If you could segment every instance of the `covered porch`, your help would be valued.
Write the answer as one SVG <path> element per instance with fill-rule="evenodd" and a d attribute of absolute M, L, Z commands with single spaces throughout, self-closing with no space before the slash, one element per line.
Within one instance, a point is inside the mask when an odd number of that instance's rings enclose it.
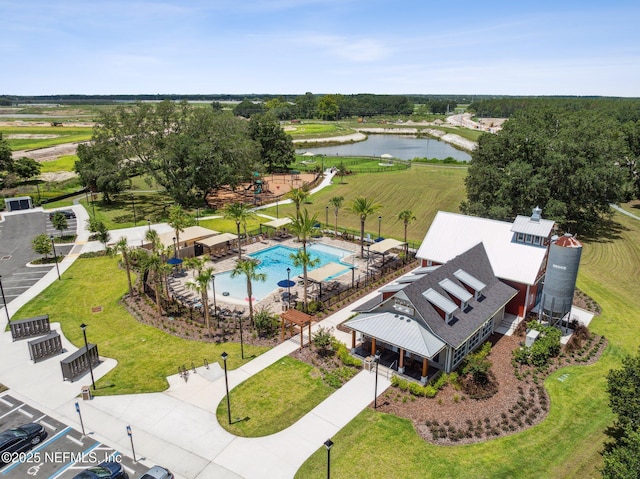
<path fill-rule="evenodd" d="M 424 384 L 435 377 L 441 371 L 440 356 L 446 349 L 446 344 L 427 330 L 418 320 L 405 316 L 387 312 L 381 313 L 362 314 L 348 321 L 344 325 L 351 330 L 351 353 L 370 362 L 378 351 L 380 354 L 380 364 L 397 371 L 401 375 L 419 381 Z"/>

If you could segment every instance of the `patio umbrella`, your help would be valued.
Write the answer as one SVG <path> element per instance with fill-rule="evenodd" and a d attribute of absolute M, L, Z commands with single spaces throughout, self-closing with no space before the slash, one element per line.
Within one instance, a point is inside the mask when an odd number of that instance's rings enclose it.
<path fill-rule="evenodd" d="M 168 264 L 173 265 L 177 265 L 182 264 L 183 260 L 174 256 L 167 261 Z"/>
<path fill-rule="evenodd" d="M 390 159 L 394 158 L 393 155 L 386 153 L 381 155 L 381 158 L 386 159 Z"/>
<path fill-rule="evenodd" d="M 295 286 L 296 283 L 294 281 L 286 279 L 280 280 L 277 284 L 278 287 L 287 288 Z"/>

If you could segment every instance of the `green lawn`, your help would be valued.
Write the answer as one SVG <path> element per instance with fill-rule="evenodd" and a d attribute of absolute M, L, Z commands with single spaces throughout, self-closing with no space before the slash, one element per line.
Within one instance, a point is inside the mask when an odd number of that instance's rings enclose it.
<path fill-rule="evenodd" d="M 308 203 L 304 205 L 311 213 L 318 213 L 318 219 L 324 226 L 328 202 L 332 196 L 345 196 L 344 204 L 338 215 L 338 228 L 346 227 L 360 231 L 359 217 L 348 210 L 349 202 L 356 197 L 362 195 L 372 199 L 382 205 L 380 210 L 366 220 L 365 231 L 377 236 L 378 216 L 382 216 L 381 233 L 383 237 L 403 238 L 404 228 L 402 221 L 397 219 L 397 214 L 403 209 L 412 209 L 417 219 L 408 227 L 408 239 L 414 241 L 421 241 L 438 210 L 457 212 L 460 203 L 465 197 L 463 181 L 467 173 L 467 169 L 424 165 L 415 165 L 407 170 L 370 174 L 361 174 L 344 177 L 344 184 L 338 184 L 341 178 L 335 178 L 333 185 L 311 196 Z M 291 205 L 279 205 L 279 217 L 295 214 L 295 207 Z M 328 213 L 330 227 L 333 228 L 335 219 L 333 208 L 330 206 Z M 272 207 L 263 212 L 276 217 L 276 209 Z"/>
<path fill-rule="evenodd" d="M 234 220 L 221 218 L 217 218 L 213 219 L 199 220 L 200 226 L 211 229 L 216 231 L 237 234 L 237 226 Z M 260 224 L 270 220 L 261 217 L 257 217 L 248 221 L 247 222 L 247 231 L 250 232 L 259 229 Z M 244 228 L 241 224 L 241 234 L 244 234 Z M 223 214 L 223 211 L 216 214 Z"/>
<path fill-rule="evenodd" d="M 8 140 L 10 147 L 14 150 L 25 150 L 41 148 L 62 144 L 90 140 L 92 133 L 92 128 L 88 127 L 77 127 L 67 126 L 63 127 L 31 126 L 8 126 L 0 128 L 0 132 L 3 134 L 4 139 Z M 54 135 L 54 138 L 11 138 L 12 135 Z"/>
<path fill-rule="evenodd" d="M 226 398 L 219 403 L 216 413 L 219 423 L 232 434 L 247 437 L 257 437 L 269 435 L 285 429 L 294 423 L 336 390 L 323 382 L 320 372 L 310 365 L 295 359 L 285 356 L 277 362 L 242 383 L 230 392 L 230 397 L 232 416 L 232 424 L 228 425 L 228 414 Z"/>
<path fill-rule="evenodd" d="M 296 140 L 320 138 L 332 136 L 338 136 L 347 135 L 353 133 L 353 130 L 347 127 L 343 124 L 339 122 L 320 122 L 314 123 L 306 119 L 303 123 L 297 124 L 286 125 L 286 132 Z"/>
<path fill-rule="evenodd" d="M 78 347 L 83 344 L 82 332 L 79 326 L 83 322 L 88 325 L 87 331 L 88 341 L 98 344 L 100 355 L 118 360 L 118 366 L 103 378 L 97 381 L 98 394 L 105 395 L 138 393 L 160 391 L 167 388 L 166 376 L 176 374 L 179 366 L 194 363 L 201 366 L 205 358 L 210 362 L 221 362 L 220 355 L 225 350 L 229 355 L 228 366 L 232 369 L 241 365 L 239 344 L 232 343 L 214 344 L 177 338 L 152 327 L 139 323 L 118 302 L 127 289 L 126 273 L 117 267 L 117 259 L 104 258 L 78 259 L 62 277 L 62 281 L 56 281 L 37 297 L 18 311 L 12 319 L 19 319 L 48 313 L 52 322 L 60 322 L 65 336 Z M 245 345 L 245 363 L 253 356 L 263 353 L 267 348 Z M 102 313 L 91 313 L 91 307 L 103 306 Z"/>
<path fill-rule="evenodd" d="M 74 171 L 74 167 L 75 163 L 78 159 L 77 155 L 67 155 L 59 157 L 57 160 L 42 162 L 41 165 L 41 173 L 57 172 L 66 171 Z"/>
<path fill-rule="evenodd" d="M 612 420 L 605 388 L 605 377 L 609 369 L 619 367 L 622 355 L 635 353 L 640 343 L 640 309 L 637 305 L 638 284 L 637 279 L 640 275 L 640 222 L 616 213 L 615 220 L 620 224 L 619 239 L 585 244 L 578 282 L 578 287 L 594 298 L 602 307 L 602 314 L 590 324 L 593 331 L 606 336 L 610 343 L 602 358 L 592 366 L 564 368 L 550 376 L 544 383 L 551 396 L 550 414 L 542 423 L 531 429 L 514 435 L 469 446 L 435 446 L 425 442 L 418 437 L 409 421 L 366 409 L 333 438 L 335 445 L 332 450 L 332 477 L 339 478 L 374 475 L 381 477 L 434 478 L 438 477 L 459 478 L 581 478 L 598 477 L 605 430 Z M 326 450 L 320 444 L 318 451 L 301 467 L 296 477 L 305 478 L 324 477 Z M 558 375 L 568 373 L 570 378 L 563 382 L 557 381 Z"/>

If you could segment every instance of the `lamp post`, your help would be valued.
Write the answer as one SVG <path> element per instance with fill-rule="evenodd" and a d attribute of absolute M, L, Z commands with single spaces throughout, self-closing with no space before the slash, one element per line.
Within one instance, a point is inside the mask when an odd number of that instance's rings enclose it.
<path fill-rule="evenodd" d="M 228 354 L 224 351 L 221 356 L 223 360 L 224 364 L 225 383 L 226 389 L 227 406 L 228 412 L 228 422 L 230 426 L 231 424 L 231 416 L 230 405 L 229 388 L 228 383 L 227 366 L 227 362 Z"/>
<path fill-rule="evenodd" d="M 329 228 L 328 215 L 329 211 L 329 207 L 328 204 L 325 208 L 325 222 L 327 226 L 327 228 Z"/>
<path fill-rule="evenodd" d="M 132 205 L 134 220 L 134 226 L 137 226 L 137 220 L 135 206 L 135 200 L 133 192 L 131 195 Z"/>
<path fill-rule="evenodd" d="M 330 463 L 330 453 L 331 449 L 334 444 L 331 440 L 332 439 L 327 439 L 324 443 L 325 446 L 327 450 L 327 479 L 330 479 L 330 468 L 331 470 Z"/>
<path fill-rule="evenodd" d="M 176 237 L 171 238 L 173 239 L 174 251 L 174 258 L 178 257 L 177 256 L 176 238 Z"/>
<path fill-rule="evenodd" d="M 291 270 L 289 266 L 287 269 L 287 291 L 288 309 L 292 308 L 291 307 L 291 303 L 290 286 L 290 274 Z"/>
<path fill-rule="evenodd" d="M 50 234 L 50 238 L 54 255 L 54 259 L 56 267 L 58 278 L 59 281 L 60 279 L 60 274 L 55 246 L 54 236 Z"/>
<path fill-rule="evenodd" d="M 381 226 L 382 216 L 379 216 L 378 219 L 379 226 L 378 229 L 378 239 L 382 238 L 381 237 Z"/>
<path fill-rule="evenodd" d="M 219 319 L 217 309 L 216 299 L 215 286 L 215 275 L 212 275 L 212 291 L 213 295 L 214 311 L 214 315 L 216 319 L 218 325 L 219 327 Z"/>
<path fill-rule="evenodd" d="M 375 356 L 374 356 L 376 364 L 375 388 L 374 393 L 374 409 L 377 409 L 377 395 L 378 375 L 378 369 L 379 365 L 380 357 L 381 356 L 379 350 L 377 350 Z"/>
<path fill-rule="evenodd" d="M 87 325 L 83 322 L 80 326 L 83 332 L 84 341 L 85 345 L 85 351 L 87 355 L 88 359 L 88 361 L 92 383 L 92 387 L 95 392 L 95 382 L 93 373 L 92 362 L 90 356 L 89 358 L 88 349 L 88 345 L 86 333 L 86 329 Z"/>
<path fill-rule="evenodd" d="M 149 219 L 147 219 L 148 227 L 148 232 L 151 232 L 151 220 Z"/>
<path fill-rule="evenodd" d="M 3 288 L 1 279 L 2 277 L 0 274 L 0 290 L 2 297 L 3 301 L 3 305 L 5 310 L 8 322 L 10 322 L 10 317 Z"/>

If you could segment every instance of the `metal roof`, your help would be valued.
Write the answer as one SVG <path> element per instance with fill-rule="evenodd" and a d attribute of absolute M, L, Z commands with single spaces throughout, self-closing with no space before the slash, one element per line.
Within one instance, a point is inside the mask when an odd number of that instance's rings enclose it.
<path fill-rule="evenodd" d="M 494 274 L 499 278 L 525 284 L 535 285 L 538 274 L 545 263 L 546 247 L 532 244 L 518 243 L 513 240 L 512 223 L 439 211 L 429 229 L 416 255 L 418 258 L 442 264 L 449 261 L 480 243 L 484 245 Z"/>
<path fill-rule="evenodd" d="M 427 300 L 440 309 L 444 311 L 448 314 L 452 314 L 458 307 L 456 304 L 436 291 L 430 288 L 425 291 L 422 294 Z"/>
<path fill-rule="evenodd" d="M 445 347 L 445 343 L 428 330 L 421 322 L 404 315 L 387 312 L 380 313 L 363 313 L 344 323 L 344 326 L 405 350 L 428 358 L 433 357 Z"/>
<path fill-rule="evenodd" d="M 428 274 L 436 270 L 441 266 L 439 265 L 436 265 L 432 266 L 423 267 L 415 268 L 417 269 L 411 271 L 412 274 Z"/>
<path fill-rule="evenodd" d="M 486 286 L 484 283 L 462 269 L 460 269 L 452 273 L 458 280 L 472 288 L 474 291 L 481 292 Z"/>
<path fill-rule="evenodd" d="M 411 274 L 413 275 L 406 275 L 401 277 L 396 280 L 398 283 L 402 283 L 406 284 L 407 283 L 411 283 L 424 277 L 426 275 Z"/>
<path fill-rule="evenodd" d="M 327 278 L 335 275 L 341 272 L 347 271 L 350 267 L 346 265 L 333 262 L 331 262 L 323 266 L 307 273 L 307 279 L 314 282 L 319 283 L 323 281 Z M 303 275 L 298 275 L 301 277 Z"/>
<path fill-rule="evenodd" d="M 545 219 L 533 220 L 531 217 L 519 215 L 515 218 L 511 231 L 518 233 L 522 233 L 535 236 L 548 237 L 552 230 L 554 225 L 554 221 Z"/>
<path fill-rule="evenodd" d="M 392 292 L 397 292 L 403 289 L 406 285 L 407 284 L 389 284 L 377 290 L 381 293 Z"/>
<path fill-rule="evenodd" d="M 460 286 L 450 279 L 446 278 L 438 283 L 444 290 L 463 302 L 468 302 L 473 296 L 464 288 Z"/>

